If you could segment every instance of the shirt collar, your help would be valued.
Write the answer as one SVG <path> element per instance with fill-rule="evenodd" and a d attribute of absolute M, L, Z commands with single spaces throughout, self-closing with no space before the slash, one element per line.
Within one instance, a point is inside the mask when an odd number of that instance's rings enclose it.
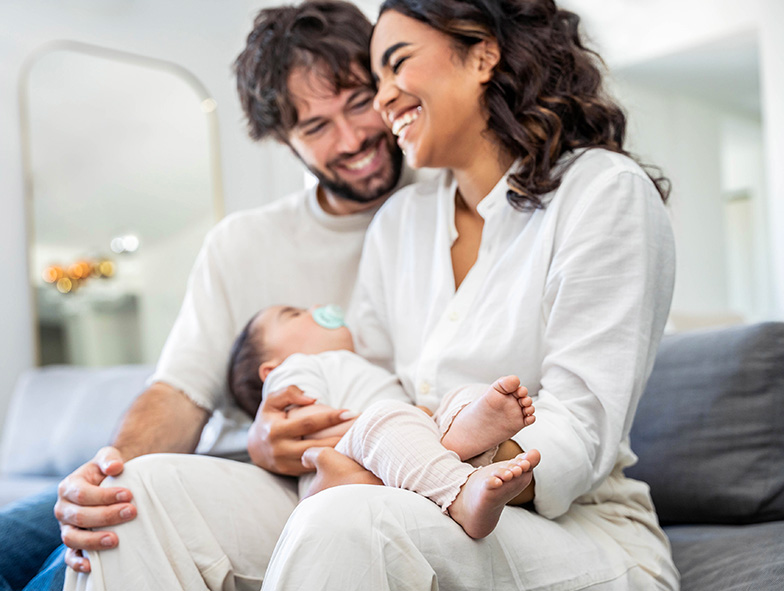
<path fill-rule="evenodd" d="M 337 215 L 331 214 L 325 211 L 318 202 L 317 191 L 317 185 L 307 188 L 307 206 L 311 214 L 319 224 L 328 229 L 336 231 L 343 231 L 347 232 L 366 229 L 379 207 L 358 213 L 343 215 Z"/>

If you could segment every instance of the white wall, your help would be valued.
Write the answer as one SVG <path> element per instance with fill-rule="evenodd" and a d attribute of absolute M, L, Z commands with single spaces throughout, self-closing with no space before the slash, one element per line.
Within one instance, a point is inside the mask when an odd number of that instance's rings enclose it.
<path fill-rule="evenodd" d="M 672 309 L 675 316 L 701 316 L 707 319 L 736 318 L 751 322 L 776 317 L 771 290 L 769 255 L 770 242 L 767 227 L 767 197 L 764 180 L 764 166 L 760 123 L 752 117 L 693 97 L 618 80 L 612 90 L 629 113 L 628 148 L 645 162 L 658 164 L 673 184 L 669 204 L 677 248 L 677 270 Z M 746 201 L 730 203 L 728 198 L 741 192 L 747 196 Z"/>
<path fill-rule="evenodd" d="M 773 271 L 773 291 L 777 318 L 784 318 L 784 68 L 781 63 L 784 52 L 784 3 L 780 0 L 764 0 L 760 27 L 762 70 L 762 85 L 765 150 L 766 156 L 769 232 L 771 239 L 771 267 Z"/>
<path fill-rule="evenodd" d="M 139 321 L 142 343 L 142 359 L 144 363 L 155 364 L 171 327 L 171 323 L 176 316 L 186 289 L 186 285 L 190 270 L 199 250 L 204 236 L 211 225 L 211 219 L 205 219 L 199 224 L 194 224 L 179 233 L 152 245 L 134 262 L 138 265 Z"/>
<path fill-rule="evenodd" d="M 770 243 L 772 243 L 768 221 L 768 195 L 766 181 L 765 155 L 761 122 L 739 117 L 729 117 L 724 119 L 722 127 L 722 191 L 725 197 L 725 224 L 727 242 L 728 270 L 730 277 L 729 305 L 753 322 L 777 316 L 772 281 Z"/>
<path fill-rule="evenodd" d="M 625 66 L 707 43 L 758 27 L 763 20 L 770 17 L 776 0 L 681 0 L 583 0 L 556 0 L 559 4 L 574 11 L 581 16 L 593 42 L 600 49 L 602 57 L 613 67 Z M 780 28 L 782 21 L 773 25 Z"/>
<path fill-rule="evenodd" d="M 0 310 L 4 310 L 0 339 L 0 421 L 17 375 L 33 363 L 31 307 L 27 276 L 25 216 L 18 118 L 17 80 L 25 58 L 47 41 L 69 39 L 172 61 L 190 70 L 211 92 L 218 103 L 226 211 L 257 205 L 302 185 L 302 175 L 294 158 L 285 150 L 268 145 L 253 145 L 246 137 L 229 67 L 242 46 L 253 15 L 263 3 L 278 4 L 267 0 L 165 0 L 5 0 L 0 3 L 0 208 L 0 260 L 3 270 L 3 288 L 0 292 Z M 603 55 L 611 66 L 623 66 L 754 29 L 759 31 L 762 60 L 763 103 L 770 260 L 773 304 L 778 318 L 784 318 L 784 231 L 784 135 L 784 72 L 779 63 L 784 51 L 784 3 L 779 0 L 650 0 L 641 3 L 627 0 L 561 0 L 583 14 Z M 692 139 L 710 126 L 704 116 L 691 117 L 693 106 L 686 101 L 672 107 L 673 120 L 693 129 L 687 132 Z M 714 294 L 729 298 L 721 269 L 715 268 L 704 285 Z M 702 261 L 706 249 L 694 244 L 694 252 L 681 252 L 680 277 L 689 277 L 694 270 L 681 267 L 689 258 Z M 694 188 L 695 202 L 681 207 L 702 207 L 713 187 Z M 710 168 L 716 153 L 704 153 L 695 164 Z M 363 0 L 362 5 L 371 15 L 378 1 Z M 667 129 L 660 129 L 661 140 L 666 142 Z M 677 160 L 675 152 L 662 165 Z M 678 296 L 689 302 L 681 286 Z M 680 213 L 674 205 L 677 225 Z"/>
<path fill-rule="evenodd" d="M 208 0 L 133 0 L 4 0 L 0 5 L 0 201 L 0 260 L 3 270 L 3 287 L 0 291 L 0 308 L 3 312 L 0 350 L 0 425 L 14 383 L 20 372 L 33 364 L 33 338 L 30 291 L 27 278 L 25 216 L 19 121 L 18 80 L 25 59 L 44 44 L 54 40 L 74 40 L 174 62 L 188 69 L 209 89 L 218 104 L 226 212 L 260 204 L 300 187 L 303 180 L 299 165 L 288 151 L 270 144 L 254 144 L 246 136 L 240 108 L 235 95 L 231 66 L 251 27 L 252 19 L 265 0 L 233 0 L 227 3 Z"/>
<path fill-rule="evenodd" d="M 784 69 L 781 65 L 784 46 L 784 3 L 779 0 L 649 0 L 643 3 L 624 0 L 561 0 L 561 4 L 580 14 L 591 39 L 612 71 L 628 69 L 653 60 L 686 54 L 692 50 L 707 46 L 730 47 L 740 38 L 754 36 L 759 42 L 759 76 L 762 88 L 760 107 L 762 115 L 760 128 L 765 147 L 761 163 L 766 179 L 757 184 L 760 188 L 751 216 L 758 223 L 762 216 L 767 222 L 767 230 L 760 224 L 753 248 L 756 258 L 748 263 L 758 269 L 755 312 L 746 319 L 784 319 L 784 211 L 784 104 Z M 620 88 L 621 102 L 627 102 L 633 124 L 630 133 L 634 144 L 648 148 L 650 160 L 660 164 L 673 179 L 676 187 L 672 207 L 679 257 L 674 306 L 688 312 L 732 308 L 739 295 L 727 273 L 726 224 L 717 201 L 722 190 L 720 147 L 726 136 L 722 122 L 743 114 L 723 111 L 717 106 L 649 88 Z M 634 125 L 634 117 L 647 118 L 642 125 Z M 732 80 L 727 80 L 726 87 L 732 91 Z"/>

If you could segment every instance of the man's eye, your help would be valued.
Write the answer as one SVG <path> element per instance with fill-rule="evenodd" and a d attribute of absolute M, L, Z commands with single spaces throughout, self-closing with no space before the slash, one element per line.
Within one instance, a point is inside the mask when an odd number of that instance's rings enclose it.
<path fill-rule="evenodd" d="M 326 123 L 322 123 L 308 127 L 303 130 L 303 134 L 307 136 L 311 136 L 316 135 L 322 131 L 326 127 Z"/>
<path fill-rule="evenodd" d="M 358 101 L 351 105 L 351 109 L 355 111 L 362 111 L 366 109 L 372 105 L 372 97 L 368 97 Z"/>

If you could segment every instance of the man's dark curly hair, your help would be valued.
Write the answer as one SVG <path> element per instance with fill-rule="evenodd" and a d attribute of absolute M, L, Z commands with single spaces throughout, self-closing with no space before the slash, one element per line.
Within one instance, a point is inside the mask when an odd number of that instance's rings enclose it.
<path fill-rule="evenodd" d="M 297 112 L 288 89 L 288 77 L 297 68 L 315 69 L 325 76 L 325 80 L 337 93 L 341 90 L 372 84 L 369 63 L 369 42 L 373 26 L 357 7 L 347 1 L 305 1 L 299 5 L 262 9 L 254 21 L 254 27 L 247 39 L 246 46 L 234 63 L 240 100 L 248 122 L 250 136 L 256 141 L 271 135 L 281 142 L 286 142 L 288 133 L 297 122 Z"/>
<path fill-rule="evenodd" d="M 579 16 L 558 8 L 553 0 L 384 0 L 379 15 L 391 9 L 424 23 L 451 37 L 458 56 L 465 57 L 472 46 L 487 39 L 496 39 L 500 49 L 500 59 L 484 92 L 484 107 L 488 116 L 488 128 L 514 157 L 521 159 L 522 165 L 509 179 L 508 200 L 517 209 L 543 208 L 541 196 L 557 188 L 567 167 L 553 168 L 563 155 L 576 149 L 598 147 L 629 155 L 623 148 L 626 128 L 626 117 L 622 109 L 605 94 L 602 83 L 601 60 L 597 54 L 584 46 L 579 33 Z M 660 176 L 658 169 L 646 167 L 664 202 L 669 194 L 669 181 Z"/>

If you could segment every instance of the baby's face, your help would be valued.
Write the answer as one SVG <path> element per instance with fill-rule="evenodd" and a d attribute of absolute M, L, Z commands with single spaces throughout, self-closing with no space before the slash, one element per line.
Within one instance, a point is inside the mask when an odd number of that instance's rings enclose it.
<path fill-rule="evenodd" d="M 285 306 L 273 306 L 264 310 L 254 322 L 254 329 L 261 331 L 266 357 L 281 362 L 294 353 L 313 354 L 336 350 L 345 350 L 354 351 L 351 333 L 345 325 L 333 329 L 323 327 L 316 322 L 308 309 Z"/>

